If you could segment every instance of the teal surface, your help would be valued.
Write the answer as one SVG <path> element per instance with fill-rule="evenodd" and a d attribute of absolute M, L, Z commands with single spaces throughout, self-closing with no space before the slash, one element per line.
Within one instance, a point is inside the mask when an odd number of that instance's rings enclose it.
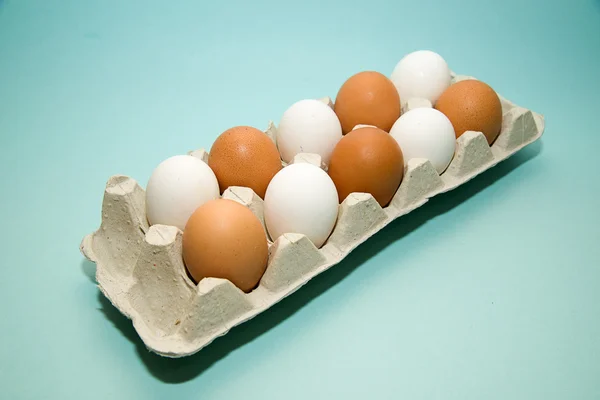
<path fill-rule="evenodd" d="M 600 234 L 598 156 L 600 149 L 599 114 L 600 2 L 596 0 L 564 1 L 423 1 L 369 0 L 358 5 L 348 1 L 195 1 L 71 0 L 0 0 L 0 180 L 1 184 L 0 233 L 0 397 L 7 399 L 368 399 L 600 399 Z M 262 128 L 298 99 L 334 95 L 345 79 L 356 72 L 370 68 L 388 74 L 404 54 L 424 47 L 441 53 L 455 71 L 481 78 L 513 102 L 545 115 L 547 128 L 541 140 L 481 176 L 391 224 L 345 260 L 266 313 L 237 328 L 195 356 L 177 360 L 164 359 L 146 351 L 129 322 L 102 297 L 93 281 L 94 267 L 79 254 L 80 239 L 98 227 L 104 183 L 113 173 L 132 176 L 145 186 L 152 168 L 165 158 L 210 145 L 221 131 L 243 123 Z"/>

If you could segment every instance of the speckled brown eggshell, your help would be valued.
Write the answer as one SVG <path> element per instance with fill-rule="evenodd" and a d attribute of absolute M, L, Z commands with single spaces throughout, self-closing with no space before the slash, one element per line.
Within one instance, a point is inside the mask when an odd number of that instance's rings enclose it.
<path fill-rule="evenodd" d="M 396 140 L 388 133 L 378 128 L 370 127 L 365 127 L 351 131 L 340 140 L 333 151 L 328 169 L 328 173 L 332 179 L 337 189 L 340 203 L 352 192 L 370 193 L 381 206 L 385 207 L 391 201 L 403 178 L 404 170 L 403 154 Z"/>
<path fill-rule="evenodd" d="M 257 217 L 246 207 L 232 200 L 226 199 L 217 199 L 208 202 L 199 207 L 189 219 L 183 232 L 182 247 L 184 263 L 193 280 L 197 283 L 203 278 L 208 277 L 227 279 L 243 291 L 248 292 L 255 288 L 258 284 L 267 267 L 268 255 L 268 244 L 264 229 Z"/>
<path fill-rule="evenodd" d="M 494 142 L 500 132 L 502 124 L 502 108 L 500 100 L 496 92 L 488 85 L 481 81 L 469 79 L 455 83 L 448 87 L 440 97 L 434 107 L 447 116 L 454 128 L 457 139 L 466 131 L 478 131 L 483 133 L 490 145 Z"/>
<path fill-rule="evenodd" d="M 334 105 L 334 110 L 342 126 L 342 131 L 344 135 L 351 131 L 356 125 L 372 125 L 388 132 L 396 120 L 400 117 L 401 111 L 400 97 L 397 90 L 391 80 L 381 73 L 373 71 L 364 71 L 354 75 L 344 82 L 337 95 Z"/>
<path fill-rule="evenodd" d="M 278 149 L 271 139 L 263 132 L 255 128 L 247 126 L 238 126 L 229 129 L 222 133 L 213 144 L 209 153 L 208 164 L 214 172 L 219 183 L 221 194 L 230 186 L 242 186 L 250 188 L 263 199 L 270 181 L 282 167 Z"/>

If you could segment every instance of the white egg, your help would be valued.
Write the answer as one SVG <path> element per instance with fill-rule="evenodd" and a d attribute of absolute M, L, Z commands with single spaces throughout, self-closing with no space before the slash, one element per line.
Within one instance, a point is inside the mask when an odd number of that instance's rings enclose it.
<path fill-rule="evenodd" d="M 429 160 L 436 169 L 439 174 L 445 171 L 452 159 L 454 155 L 456 147 L 456 138 L 453 126 L 449 119 L 441 112 L 432 108 L 416 108 L 405 113 L 395 122 L 390 131 L 390 133 L 398 143 L 403 153 L 405 166 L 411 158 L 425 158 Z"/>
<path fill-rule="evenodd" d="M 272 240 L 275 240 L 284 233 L 295 233 L 304 234 L 318 248 L 322 246 L 331 233 L 337 221 L 339 201 L 336 188 L 332 180 L 327 173 L 318 167 L 307 163 L 299 163 L 286 166 L 273 177 L 266 191 L 264 202 L 264 215 L 266 227 Z"/>
<path fill-rule="evenodd" d="M 286 162 L 291 162 L 297 153 L 312 153 L 320 155 L 323 162 L 327 165 L 334 148 L 342 137 L 342 129 L 341 124 L 336 114 L 329 106 L 318 100 L 306 99 L 297 102 L 287 109 L 284 113 L 277 128 L 276 142 L 282 158 Z"/>
<path fill-rule="evenodd" d="M 401 59 L 394 69 L 391 75 L 391 79 L 399 93 L 402 104 L 412 98 L 423 98 L 429 100 L 433 105 L 444 91 L 450 86 L 451 80 L 450 70 L 445 60 L 438 54 L 432 51 L 426 50 L 421 50 L 410 53 Z"/>
<path fill-rule="evenodd" d="M 146 188 L 146 210 L 148 222 L 152 225 L 160 224 L 173 226 L 177 227 L 183 231 L 188 220 L 192 213 L 201 205 L 220 196 L 218 181 L 212 169 L 200 159 L 189 155 L 178 155 L 169 158 L 160 163 L 152 173 Z"/>

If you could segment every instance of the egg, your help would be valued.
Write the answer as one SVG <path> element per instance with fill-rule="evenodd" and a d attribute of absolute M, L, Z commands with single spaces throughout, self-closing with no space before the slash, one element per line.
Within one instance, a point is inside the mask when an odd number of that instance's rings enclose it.
<path fill-rule="evenodd" d="M 401 59 L 395 67 L 391 75 L 391 81 L 394 83 L 403 102 L 405 102 L 412 98 L 428 99 L 434 105 L 438 99 L 445 90 L 450 86 L 451 80 L 450 70 L 445 60 L 439 54 L 429 50 L 420 50 L 408 54 Z"/>
<path fill-rule="evenodd" d="M 217 178 L 209 166 L 200 159 L 189 155 L 176 155 L 165 160 L 156 167 L 149 178 L 146 189 L 146 213 L 148 221 L 151 225 L 160 224 L 174 226 L 183 230 L 191 214 L 200 206 L 208 201 L 218 198 L 220 194 Z"/>
<path fill-rule="evenodd" d="M 468 79 L 453 84 L 441 95 L 436 104 L 435 107 L 449 118 L 455 130 L 456 137 L 460 137 L 465 131 L 475 131 L 482 132 L 490 145 L 494 142 L 500 132 L 502 124 L 502 107 L 498 94 L 487 84 L 479 80 Z"/>
<path fill-rule="evenodd" d="M 209 167 L 213 170 L 218 180 L 221 194 L 230 186 L 242 186 L 250 188 L 263 199 L 267 187 L 271 179 L 282 167 L 278 149 L 275 144 L 264 132 L 249 126 L 238 126 L 229 129 L 222 133 L 214 142 L 209 153 L 208 162 Z"/>
<path fill-rule="evenodd" d="M 364 71 L 354 75 L 344 82 L 337 95 L 334 105 L 334 110 L 341 122 L 343 134 L 346 134 L 358 125 L 371 125 L 388 132 L 401 113 L 400 97 L 397 90 L 391 80 L 381 73 L 373 71 Z"/>
<path fill-rule="evenodd" d="M 443 173 L 450 163 L 454 155 L 456 146 L 456 136 L 451 122 L 444 114 L 437 110 L 432 108 L 416 108 L 405 113 L 396 121 L 391 130 L 390 133 L 400 146 L 402 150 L 405 166 L 411 158 L 425 158 L 429 160 L 435 168 L 439 174 Z"/>
<path fill-rule="evenodd" d="M 264 217 L 267 230 L 273 241 L 285 233 L 296 233 L 305 235 L 317 248 L 321 247 L 329 237 L 337 220 L 339 202 L 336 188 L 330 177 L 320 168 L 308 163 L 298 163 L 286 166 L 274 177 L 267 189 L 264 201 Z"/>
<path fill-rule="evenodd" d="M 342 130 L 340 122 L 331 107 L 318 100 L 306 99 L 295 103 L 285 111 L 277 128 L 276 141 L 281 157 L 286 163 L 290 163 L 298 153 L 311 153 L 320 155 L 323 163 L 327 164 L 333 149 L 342 136 Z"/>
<path fill-rule="evenodd" d="M 391 200 L 398 188 L 403 178 L 404 170 L 404 163 L 402 150 L 394 138 L 388 133 L 376 127 L 361 127 L 346 134 L 333 151 L 328 172 L 337 189 L 339 198 L 342 202 L 350 194 L 354 192 L 370 193 L 381 206 L 385 207 Z"/>
<path fill-rule="evenodd" d="M 268 244 L 264 229 L 258 218 L 246 207 L 232 200 L 220 198 L 206 203 L 196 209 L 189 219 L 183 232 L 182 243 L 182 252 L 185 265 L 193 280 L 197 283 L 204 278 L 209 277 L 227 279 L 244 292 L 249 292 L 257 286 L 266 269 L 268 260 Z"/>

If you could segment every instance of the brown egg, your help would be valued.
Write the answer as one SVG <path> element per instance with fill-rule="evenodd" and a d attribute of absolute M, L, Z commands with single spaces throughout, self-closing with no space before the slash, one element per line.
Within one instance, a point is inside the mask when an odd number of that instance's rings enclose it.
<path fill-rule="evenodd" d="M 437 101 L 435 108 L 445 114 L 451 122 L 454 128 L 457 138 L 467 131 L 478 131 L 484 134 L 489 144 L 491 145 L 500 132 L 502 124 L 502 109 L 500 100 L 497 94 L 490 86 L 483 82 L 476 80 L 465 80 L 453 84 L 447 88 Z"/>
<path fill-rule="evenodd" d="M 267 135 L 258 129 L 247 126 L 237 126 L 227 130 L 218 137 L 211 148 L 208 159 L 208 164 L 214 172 L 219 183 L 221 194 L 230 186 L 242 186 L 251 188 L 259 197 L 264 198 L 267 186 L 273 177 L 282 167 L 280 156 L 277 147 Z"/>
<path fill-rule="evenodd" d="M 396 120 L 400 117 L 401 111 L 400 97 L 396 88 L 390 79 L 378 72 L 370 71 L 365 71 L 352 76 L 343 84 L 338 93 L 334 105 L 334 110 L 341 122 L 343 134 L 350 132 L 357 125 L 372 125 L 388 132 Z"/>
<path fill-rule="evenodd" d="M 197 282 L 206 277 L 211 277 L 227 279 L 243 291 L 248 292 L 255 288 L 266 270 L 268 257 L 268 246 L 265 231 L 258 218 L 246 207 L 232 200 L 222 198 L 210 201 L 197 208 L 188 221 L 184 229 L 182 246 L 184 262 L 192 278 Z"/>
<path fill-rule="evenodd" d="M 381 206 L 385 207 L 391 200 L 398 188 L 402 180 L 404 171 L 404 163 L 402 151 L 395 139 L 388 133 L 380 129 L 372 127 L 363 127 L 350 132 L 341 139 L 335 147 L 331 157 L 328 172 L 337 189 L 340 203 L 351 193 L 355 192 L 370 193 Z"/>

